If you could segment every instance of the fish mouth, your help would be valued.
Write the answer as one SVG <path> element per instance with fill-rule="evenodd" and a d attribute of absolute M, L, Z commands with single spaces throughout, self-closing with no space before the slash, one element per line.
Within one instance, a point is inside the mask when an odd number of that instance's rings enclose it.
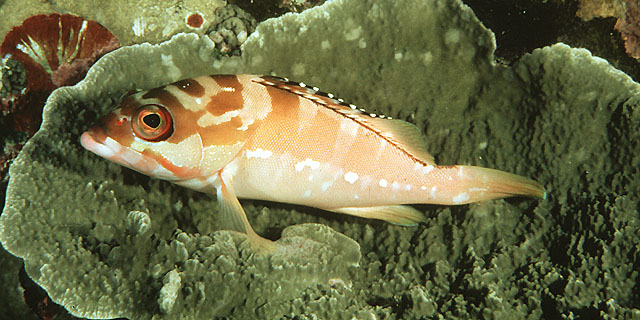
<path fill-rule="evenodd" d="M 96 154 L 97 155 L 139 172 L 147 174 L 152 171 L 152 168 L 158 165 L 154 163 L 152 164 L 139 153 L 123 146 L 115 140 L 109 137 L 103 129 L 99 127 L 93 127 L 84 132 L 80 137 L 80 144 L 86 149 Z"/>
<path fill-rule="evenodd" d="M 158 161 L 144 154 L 130 148 L 122 145 L 111 137 L 100 127 L 93 127 L 84 132 L 80 137 L 80 144 L 86 149 L 104 158 L 123 166 L 146 175 L 157 177 L 166 180 L 172 181 L 177 179 L 176 175 L 171 171 L 162 166 Z"/>
<path fill-rule="evenodd" d="M 114 150 L 106 145 L 105 142 L 108 136 L 106 134 L 103 129 L 94 127 L 83 133 L 80 137 L 80 144 L 86 149 L 102 157 L 109 159 L 113 158 L 120 150 Z"/>

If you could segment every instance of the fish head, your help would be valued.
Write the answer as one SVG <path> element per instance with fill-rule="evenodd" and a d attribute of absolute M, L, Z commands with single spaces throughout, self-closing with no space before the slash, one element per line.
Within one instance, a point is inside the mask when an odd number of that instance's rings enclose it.
<path fill-rule="evenodd" d="M 229 120 L 226 126 L 232 125 L 234 133 L 226 134 L 231 129 L 221 124 L 217 126 L 203 126 L 198 124 L 198 120 L 206 114 L 206 108 L 198 106 L 197 100 L 185 98 L 171 92 L 170 88 L 174 84 L 146 91 L 135 92 L 126 96 L 117 108 L 97 121 L 97 123 L 81 135 L 80 142 L 84 148 L 104 158 L 149 176 L 175 182 L 210 176 L 214 174 L 235 157 L 245 143 L 243 137 L 237 136 L 235 132 L 244 132 L 236 129 L 243 124 Z"/>

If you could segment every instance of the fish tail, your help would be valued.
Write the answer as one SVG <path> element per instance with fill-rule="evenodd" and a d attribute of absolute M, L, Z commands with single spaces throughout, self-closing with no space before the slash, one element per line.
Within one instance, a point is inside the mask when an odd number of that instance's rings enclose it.
<path fill-rule="evenodd" d="M 452 188 L 448 190 L 443 190 L 443 194 L 438 195 L 438 198 L 444 200 L 441 204 L 451 204 L 455 205 L 476 202 L 486 200 L 518 196 L 525 196 L 546 199 L 546 192 L 544 187 L 539 183 L 533 180 L 514 174 L 493 169 L 473 166 L 452 166 L 448 170 L 456 170 L 449 176 L 456 176 L 456 183 L 451 184 Z"/>

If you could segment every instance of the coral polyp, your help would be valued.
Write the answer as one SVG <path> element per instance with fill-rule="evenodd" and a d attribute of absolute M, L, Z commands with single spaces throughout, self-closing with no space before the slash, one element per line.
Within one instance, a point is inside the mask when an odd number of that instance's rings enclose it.
<path fill-rule="evenodd" d="M 28 18 L 19 26 L 12 29 L 5 38 L 0 49 L 0 54 L 11 54 L 13 58 L 23 62 L 26 66 L 31 89 L 36 90 L 42 88 L 55 87 L 74 84 L 80 80 L 90 65 L 99 57 L 105 53 L 119 47 L 119 43 L 115 36 L 99 23 L 76 16 L 66 14 L 62 15 L 56 13 L 48 15 L 36 15 Z"/>
<path fill-rule="evenodd" d="M 0 128 L 2 128 L 0 150 L 0 180 L 4 178 L 9 164 L 26 141 L 30 137 L 39 129 L 42 118 L 42 110 L 49 95 L 56 87 L 74 85 L 82 79 L 91 65 L 104 54 L 120 46 L 119 41 L 111 32 L 96 22 L 72 15 L 52 13 L 48 15 L 42 14 L 29 17 L 22 24 L 11 29 L 4 39 L 0 47 Z"/>
<path fill-rule="evenodd" d="M 14 129 L 20 131 L 33 133 L 39 126 L 42 107 L 49 93 L 54 89 L 61 86 L 73 85 L 82 79 L 89 68 L 99 57 L 120 46 L 116 37 L 108 30 L 97 22 L 73 15 L 52 13 L 48 15 L 42 14 L 29 17 L 22 24 L 11 29 L 4 39 L 0 48 L 0 56 L 8 67 L 2 70 L 3 88 L 7 78 L 22 69 L 26 76 L 26 81 L 20 88 L 2 93 L 0 111 L 4 115 L 11 115 Z"/>

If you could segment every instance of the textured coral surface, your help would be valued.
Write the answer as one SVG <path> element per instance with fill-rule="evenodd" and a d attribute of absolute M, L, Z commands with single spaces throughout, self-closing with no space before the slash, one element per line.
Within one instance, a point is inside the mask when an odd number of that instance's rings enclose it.
<path fill-rule="evenodd" d="M 48 101 L 43 128 L 24 148 L 11 168 L 7 202 L 0 220 L 0 241 L 10 252 L 24 258 L 28 274 L 73 314 L 90 317 L 175 318 L 229 317 L 233 318 L 408 319 L 442 315 L 446 318 L 480 318 L 639 317 L 640 224 L 638 219 L 640 115 L 640 86 L 601 59 L 592 57 L 587 51 L 560 45 L 538 49 L 506 67 L 493 64 L 494 36 L 478 22 L 472 12 L 457 1 L 335 1 L 299 14 L 263 22 L 243 46 L 243 56 L 216 60 L 210 38 L 184 34 L 160 46 L 142 45 L 115 50 L 96 64 L 84 81 L 73 87 L 57 89 Z M 77 142 L 79 134 L 131 88 L 148 88 L 202 73 L 237 73 L 242 72 L 286 76 L 319 87 L 369 110 L 413 122 L 425 133 L 427 148 L 441 164 L 465 163 L 501 169 L 535 178 L 548 188 L 548 200 L 514 199 L 492 201 L 461 207 L 417 206 L 432 218 L 418 227 L 405 227 L 332 214 L 304 207 L 246 200 L 242 202 L 256 230 L 291 246 L 291 250 L 270 257 L 256 256 L 246 249 L 241 235 L 216 230 L 215 199 L 142 176 L 85 152 Z"/>

